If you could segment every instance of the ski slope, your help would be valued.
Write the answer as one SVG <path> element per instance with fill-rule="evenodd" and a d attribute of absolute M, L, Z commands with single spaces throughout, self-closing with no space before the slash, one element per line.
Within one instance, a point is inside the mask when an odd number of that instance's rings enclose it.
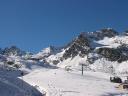
<path fill-rule="evenodd" d="M 14 70 L 8 70 L 0 68 L 0 96 L 45 96 L 40 92 L 35 88 L 36 87 L 30 85 L 21 79 L 18 78 L 18 75 L 19 77 L 21 72 L 18 70 L 12 71 Z"/>
<path fill-rule="evenodd" d="M 39 88 L 40 89 L 46 92 L 46 96 L 123 96 L 120 94 L 124 94 L 128 93 L 128 92 L 124 90 L 120 90 L 114 87 L 118 86 L 118 84 L 112 83 L 109 80 L 110 74 L 98 72 L 85 71 L 84 74 L 84 76 L 82 76 L 80 71 L 74 71 L 68 72 L 62 69 L 38 69 L 40 70 L 36 70 L 25 76 L 24 75 L 24 80 L 30 84 L 34 86 L 38 86 Z M 125 94 L 124 96 L 126 96 Z"/>

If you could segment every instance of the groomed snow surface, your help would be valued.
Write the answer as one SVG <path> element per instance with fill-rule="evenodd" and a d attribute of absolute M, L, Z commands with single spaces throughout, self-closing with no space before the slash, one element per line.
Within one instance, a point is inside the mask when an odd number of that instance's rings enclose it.
<path fill-rule="evenodd" d="M 44 92 L 44 91 L 46 92 L 46 96 L 127 96 L 128 91 L 124 90 L 120 90 L 116 88 L 119 84 L 113 83 L 112 84 L 109 80 L 110 74 L 106 73 L 100 72 L 84 71 L 84 75 L 82 77 L 81 72 L 82 71 L 65 71 L 64 69 L 58 68 L 60 69 L 39 69 L 34 71 L 27 75 L 23 77 L 25 81 L 29 83 L 30 85 L 37 86 L 40 91 Z"/>

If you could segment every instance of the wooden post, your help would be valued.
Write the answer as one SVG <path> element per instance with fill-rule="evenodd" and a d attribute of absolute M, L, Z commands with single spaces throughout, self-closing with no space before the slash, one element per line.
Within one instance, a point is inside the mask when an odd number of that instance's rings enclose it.
<path fill-rule="evenodd" d="M 22 78 L 22 89 L 23 87 L 23 76 L 24 74 L 22 70 L 21 74 Z"/>
<path fill-rule="evenodd" d="M 83 74 L 83 68 L 84 64 L 80 64 L 82 65 L 82 76 Z"/>
<path fill-rule="evenodd" d="M 23 75 L 22 77 L 22 89 L 23 87 Z"/>

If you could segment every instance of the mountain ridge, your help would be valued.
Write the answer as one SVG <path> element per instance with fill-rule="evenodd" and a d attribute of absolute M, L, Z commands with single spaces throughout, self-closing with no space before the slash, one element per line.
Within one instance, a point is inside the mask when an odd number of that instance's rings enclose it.
<path fill-rule="evenodd" d="M 128 38 L 127 34 L 124 34 L 128 32 L 127 31 L 123 33 L 122 34 L 118 32 L 111 28 L 106 28 L 98 31 L 92 32 L 81 32 L 79 35 L 66 45 L 67 46 L 56 48 L 58 47 L 50 46 L 48 47 L 43 49 L 43 50 L 36 54 L 31 54 L 27 52 L 23 51 L 15 46 L 9 47 L 6 48 L 1 51 L 0 50 L 1 56 L 1 62 L 2 60 L 11 66 L 14 65 L 18 68 L 22 65 L 23 62 L 27 62 L 24 64 L 28 64 L 26 63 L 31 61 L 30 60 L 39 64 L 43 64 L 61 67 L 67 67 L 67 66 L 72 68 L 79 69 L 80 67 L 79 63 L 84 59 L 84 62 L 82 63 L 86 63 L 88 65 L 88 69 L 93 70 L 99 70 L 101 71 L 106 66 L 108 70 L 110 70 L 109 66 L 110 67 L 116 68 L 112 70 L 115 70 L 119 68 L 115 67 L 115 65 L 125 63 L 123 62 L 127 62 L 128 58 L 128 41 L 127 43 Z M 106 62 L 112 63 L 110 65 L 106 64 L 108 65 L 103 64 Z M 101 65 L 97 64 L 95 63 L 100 62 L 101 62 Z M 101 66 L 100 70 L 99 67 L 99 66 Z M 116 64 L 114 65 L 114 63 L 118 63 Z M 20 66 L 19 64 L 20 62 Z"/>

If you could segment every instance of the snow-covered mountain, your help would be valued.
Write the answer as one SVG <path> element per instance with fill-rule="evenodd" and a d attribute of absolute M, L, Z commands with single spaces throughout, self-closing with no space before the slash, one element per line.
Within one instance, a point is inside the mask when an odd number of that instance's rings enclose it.
<path fill-rule="evenodd" d="M 120 33 L 111 28 L 105 28 L 98 31 L 90 32 L 81 32 L 80 35 L 75 38 L 69 43 L 64 47 L 59 47 L 59 48 L 52 46 L 43 49 L 43 50 L 36 54 L 33 54 L 23 51 L 15 46 L 8 47 L 0 50 L 0 61 L 3 62 L 4 62 L 9 66 L 17 68 L 28 66 L 28 65 L 25 64 L 31 64 L 33 65 L 35 63 L 40 66 L 40 64 L 50 65 L 65 68 L 65 67 L 69 67 L 72 69 L 77 69 L 81 68 L 80 62 L 82 62 L 86 65 L 88 70 L 101 71 L 117 73 L 127 73 L 127 70 L 125 65 L 124 69 L 122 65 L 128 61 L 128 38 L 127 31 Z"/>
<path fill-rule="evenodd" d="M 50 47 L 44 49 L 40 52 L 39 53 L 32 56 L 32 58 L 43 59 L 48 57 L 53 54 L 55 54 L 60 51 L 59 48 L 55 48 L 54 46 L 50 46 Z"/>
<path fill-rule="evenodd" d="M 82 32 L 75 38 L 64 47 L 56 47 L 52 46 L 45 48 L 37 54 L 31 54 L 33 53 L 23 51 L 15 46 L 8 47 L 0 50 L 0 85 L 3 87 L 0 87 L 0 96 L 120 96 L 120 94 L 127 96 L 127 91 L 120 91 L 115 88 L 116 84 L 109 82 L 109 77 L 112 75 L 123 76 L 127 76 L 128 74 L 128 31 L 120 33 L 116 32 L 113 28 L 106 28 L 98 31 L 92 32 Z M 86 71 L 86 75 L 82 77 L 80 76 L 81 70 L 81 64 L 84 64 L 84 71 Z M 25 86 L 25 88 L 22 87 Z"/>
<path fill-rule="evenodd" d="M 7 47 L 3 49 L 0 49 L 0 54 L 9 56 L 13 55 L 17 56 L 21 56 L 26 54 L 26 52 L 21 50 L 21 49 L 15 46 L 10 46 L 12 47 Z"/>
<path fill-rule="evenodd" d="M 128 57 L 128 40 L 127 31 L 123 33 L 122 34 L 118 32 L 111 28 L 106 28 L 98 31 L 90 32 L 83 32 L 69 43 L 64 47 L 58 49 L 54 47 L 49 47 L 44 49 L 40 52 L 36 54 L 35 53 L 32 57 L 37 59 L 38 57 L 39 61 L 41 61 L 48 64 L 60 66 L 58 67 L 68 67 L 76 69 L 79 69 L 80 67 L 80 63 L 82 60 L 84 64 L 88 66 L 88 70 L 102 71 L 109 72 L 126 73 L 124 72 L 128 71 L 121 68 L 120 67 L 122 64 L 127 63 Z M 115 71 L 110 71 L 110 70 L 114 70 Z M 120 71 L 117 71 L 118 70 Z"/>

